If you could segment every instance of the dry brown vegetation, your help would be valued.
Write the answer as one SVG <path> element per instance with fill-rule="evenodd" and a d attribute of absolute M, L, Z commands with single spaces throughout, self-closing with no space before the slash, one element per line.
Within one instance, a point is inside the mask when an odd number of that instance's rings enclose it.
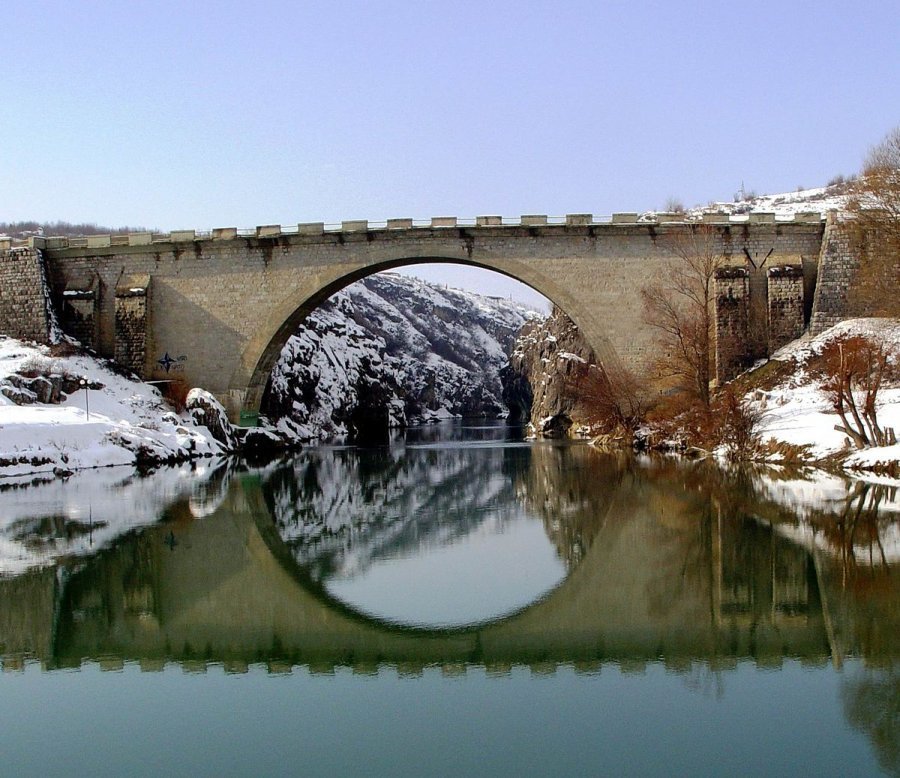
<path fill-rule="evenodd" d="M 187 398 L 191 388 L 184 379 L 174 379 L 162 384 L 162 394 L 165 400 L 173 407 L 176 412 L 180 413 L 185 410 L 186 406 Z"/>

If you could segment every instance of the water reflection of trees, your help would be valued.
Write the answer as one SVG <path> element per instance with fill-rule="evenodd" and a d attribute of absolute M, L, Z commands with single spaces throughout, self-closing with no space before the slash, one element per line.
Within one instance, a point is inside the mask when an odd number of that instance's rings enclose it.
<path fill-rule="evenodd" d="M 815 531 L 820 533 L 826 542 L 839 556 L 845 580 L 859 579 L 861 573 L 871 580 L 875 567 L 887 567 L 888 560 L 883 539 L 887 533 L 896 528 L 897 514 L 892 515 L 881 509 L 886 502 L 896 503 L 897 487 L 860 481 L 854 481 L 849 487 L 842 509 L 839 513 L 818 512 L 810 519 Z"/>
<path fill-rule="evenodd" d="M 887 773 L 900 775 L 900 675 L 892 668 L 888 670 L 872 670 L 862 671 L 844 681 L 841 693 L 845 714 L 849 723 L 856 729 L 869 737 L 875 749 L 880 766 Z"/>

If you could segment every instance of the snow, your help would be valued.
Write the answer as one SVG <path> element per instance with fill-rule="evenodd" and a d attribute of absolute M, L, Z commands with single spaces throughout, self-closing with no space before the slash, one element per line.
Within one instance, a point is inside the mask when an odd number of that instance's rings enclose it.
<path fill-rule="evenodd" d="M 844 211 L 848 198 L 848 187 L 845 183 L 823 187 L 797 190 L 792 192 L 747 197 L 733 201 L 713 202 L 686 210 L 684 216 L 688 219 L 700 219 L 704 213 L 724 213 L 739 220 L 749 217 L 749 213 L 774 213 L 776 220 L 789 220 L 799 213 L 818 213 L 823 217 L 831 211 Z M 657 211 L 648 211 L 639 216 L 644 221 L 657 219 Z"/>
<path fill-rule="evenodd" d="M 92 385 L 101 384 L 104 388 L 81 390 L 67 397 L 58 405 L 18 405 L 0 394 L 0 477 L 28 473 L 135 464 L 139 451 L 161 458 L 176 456 L 221 454 L 222 449 L 205 428 L 196 424 L 187 414 L 176 415 L 164 402 L 155 387 L 117 375 L 103 362 L 84 355 L 53 357 L 48 346 L 39 346 L 0 336 L 0 386 L 13 372 L 26 371 L 83 377 Z"/>

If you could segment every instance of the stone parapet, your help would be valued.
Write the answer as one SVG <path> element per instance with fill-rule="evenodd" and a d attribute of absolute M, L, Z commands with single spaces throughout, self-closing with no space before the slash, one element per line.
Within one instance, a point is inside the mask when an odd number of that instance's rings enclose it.
<path fill-rule="evenodd" d="M 457 217 L 453 216 L 451 217 L 432 217 L 430 224 L 434 228 L 457 227 Z"/>

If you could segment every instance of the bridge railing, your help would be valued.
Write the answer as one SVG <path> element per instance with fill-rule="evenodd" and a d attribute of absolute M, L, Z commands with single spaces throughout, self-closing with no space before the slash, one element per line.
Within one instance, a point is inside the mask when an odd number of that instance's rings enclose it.
<path fill-rule="evenodd" d="M 248 228 L 219 228 L 208 230 L 184 230 L 70 237 L 34 236 L 24 240 L 0 237 L 0 250 L 25 246 L 50 249 L 69 248 L 95 248 L 189 242 L 200 240 L 222 240 L 238 238 L 272 238 L 284 235 L 314 235 L 379 231 L 393 232 L 461 228 L 471 229 L 509 227 L 526 227 L 616 225 L 649 225 L 688 223 L 726 224 L 820 223 L 826 218 L 818 211 L 787 214 L 753 212 L 740 214 L 721 212 L 694 214 L 651 212 L 614 213 L 609 215 L 573 214 L 555 216 L 536 214 L 507 217 L 492 215 L 469 217 L 443 216 L 426 219 L 398 218 L 382 220 L 347 220 L 340 222 L 313 222 L 290 225 L 271 224 Z"/>

